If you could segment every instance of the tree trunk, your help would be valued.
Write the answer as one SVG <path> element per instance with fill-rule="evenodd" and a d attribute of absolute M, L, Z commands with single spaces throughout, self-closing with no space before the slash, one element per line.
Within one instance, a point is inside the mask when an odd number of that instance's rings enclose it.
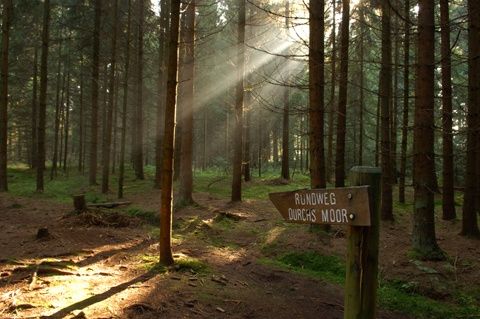
<path fill-rule="evenodd" d="M 183 91 L 185 95 L 183 99 L 184 103 L 182 107 L 182 114 L 181 118 L 182 124 L 182 136 L 181 134 L 182 143 L 180 163 L 180 175 L 179 202 L 186 204 L 191 204 L 194 202 L 192 197 L 193 189 L 192 159 L 193 145 L 193 125 L 194 101 L 193 97 L 194 91 L 194 58 L 195 54 L 194 50 L 195 46 L 195 0 L 191 0 L 188 4 L 185 15 L 185 25 L 184 64 L 184 74 L 185 82 L 183 83 L 184 89 Z"/>
<path fill-rule="evenodd" d="M 310 91 L 309 112 L 310 170 L 310 180 L 311 188 L 326 188 L 324 143 L 324 81 L 324 1 L 310 0 L 310 40 L 309 51 L 309 84 Z"/>
<path fill-rule="evenodd" d="M 31 124 L 32 125 L 31 132 L 31 156 L 30 154 L 31 162 L 31 168 L 36 169 L 37 153 L 37 136 L 38 114 L 38 50 L 35 46 L 34 61 L 33 87 L 32 98 Z"/>
<path fill-rule="evenodd" d="M 454 199 L 454 187 L 453 164 L 453 147 L 452 124 L 452 98 L 451 63 L 450 40 L 450 33 L 449 10 L 448 0 L 440 0 L 441 37 L 441 57 L 442 79 L 442 105 L 443 139 L 443 177 L 442 206 L 443 211 L 442 218 L 446 220 L 456 219 Z"/>
<path fill-rule="evenodd" d="M 392 51 L 391 28 L 391 10 L 389 0 L 384 0 L 382 3 L 382 61 L 379 80 L 380 80 L 379 86 L 381 103 L 381 144 L 380 148 L 382 173 L 381 178 L 381 220 L 393 220 L 392 203 L 392 169 L 390 137 L 391 136 L 390 125 L 390 106 L 392 102 Z"/>
<path fill-rule="evenodd" d="M 348 67 L 349 45 L 349 24 L 350 0 L 342 0 L 342 22 L 341 27 L 340 70 L 339 95 L 338 100 L 337 125 L 336 136 L 335 180 L 335 187 L 343 187 L 345 184 L 345 147 L 346 125 L 346 110 L 347 100 L 348 78 Z"/>
<path fill-rule="evenodd" d="M 46 114 L 47 92 L 48 70 L 48 60 L 49 38 L 50 10 L 50 0 L 45 0 L 44 3 L 43 28 L 42 33 L 42 51 L 41 56 L 40 79 L 39 111 L 38 134 L 38 144 L 37 148 L 38 152 L 37 172 L 36 185 L 36 192 L 44 192 L 44 176 L 46 151 L 45 148 Z"/>
<path fill-rule="evenodd" d="M 410 1 L 406 0 L 404 5 L 405 29 L 404 58 L 404 63 L 403 106 L 402 134 L 401 147 L 401 152 L 399 184 L 399 203 L 405 203 L 405 187 L 407 151 L 409 116 L 409 86 L 410 82 L 409 80 L 410 36 Z"/>
<path fill-rule="evenodd" d="M 111 46 L 110 67 L 109 82 L 106 122 L 106 130 L 104 138 L 103 158 L 102 169 L 102 193 L 107 193 L 109 189 L 110 158 L 113 121 L 113 110 L 115 93 L 115 83 L 116 61 L 116 52 L 118 16 L 118 0 L 115 0 L 113 7 L 113 29 Z"/>
<path fill-rule="evenodd" d="M 236 81 L 235 104 L 235 113 L 234 144 L 233 167 L 231 202 L 237 202 L 242 200 L 242 186 L 241 182 L 242 176 L 242 157 L 243 135 L 243 120 L 244 86 L 245 34 L 245 5 L 245 0 L 236 0 L 239 6 L 238 11 L 237 57 L 236 66 Z"/>
<path fill-rule="evenodd" d="M 143 60 L 144 51 L 143 47 L 144 43 L 144 29 L 145 15 L 144 0 L 138 0 L 139 12 L 138 36 L 137 77 L 137 89 L 136 112 L 136 126 L 135 124 L 136 134 L 135 133 L 136 141 L 133 146 L 134 148 L 134 160 L 135 174 L 136 178 L 142 180 L 144 179 L 143 160 L 143 137 L 144 133 L 143 106 L 143 68 L 144 58 Z"/>
<path fill-rule="evenodd" d="M 476 197 L 478 194 L 477 171 L 477 164 L 480 159 L 480 151 L 478 148 L 478 139 L 480 139 L 480 59 L 478 58 L 480 55 L 480 2 L 473 0 L 468 0 L 468 7 L 469 24 L 468 41 L 468 105 L 467 124 L 468 128 L 467 133 L 467 157 L 464 199 L 462 225 L 461 235 L 472 237 L 480 237 L 480 232 L 478 226 L 476 207 Z"/>
<path fill-rule="evenodd" d="M 290 136 L 289 129 L 289 113 L 290 105 L 289 101 L 290 93 L 289 83 L 285 84 L 283 95 L 283 104 L 284 104 L 282 128 L 282 156 L 281 175 L 282 179 L 288 180 L 290 179 L 289 168 L 289 140 Z M 288 37 L 289 23 L 289 15 L 290 13 L 289 2 L 290 1 L 286 0 L 285 13 L 285 26 L 287 35 Z M 287 82 L 289 81 L 289 76 L 290 76 L 288 68 L 289 62 L 288 56 L 289 52 L 288 46 L 285 51 L 287 57 L 285 61 L 286 69 L 286 73 L 285 78 Z"/>
<path fill-rule="evenodd" d="M 334 122 L 336 110 L 335 106 L 336 106 L 335 96 L 336 86 L 336 62 L 337 58 L 336 53 L 336 4 L 337 0 L 332 0 L 332 31 L 331 35 L 332 39 L 331 68 L 331 77 L 330 100 L 330 104 L 328 112 L 328 134 L 326 166 L 326 177 L 329 182 L 331 181 L 333 169 L 333 163 L 334 161 L 333 154 Z"/>
<path fill-rule="evenodd" d="M 99 80 L 99 61 L 100 39 L 101 8 L 101 0 L 95 0 L 95 16 L 94 21 L 93 44 L 92 76 L 91 93 L 92 94 L 91 117 L 90 151 L 89 183 L 91 185 L 96 185 L 97 167 L 98 125 L 98 102 Z"/>
<path fill-rule="evenodd" d="M 60 119 L 60 110 L 62 106 L 63 101 L 61 101 L 60 95 L 63 94 L 63 89 L 64 77 L 62 77 L 62 62 L 61 64 L 62 58 L 62 42 L 60 41 L 59 45 L 57 70 L 56 87 L 56 101 L 55 105 L 54 126 L 54 144 L 52 161 L 52 165 L 50 173 L 50 179 L 52 180 L 57 174 L 58 153 L 59 141 Z"/>
<path fill-rule="evenodd" d="M 160 263 L 166 265 L 170 265 L 174 262 L 172 254 L 171 243 L 172 222 L 173 176 L 173 162 L 175 134 L 175 114 L 176 100 L 177 78 L 179 30 L 180 6 L 180 0 L 171 0 L 171 16 L 168 55 L 167 84 L 166 98 L 165 121 L 164 143 L 163 150 L 161 203 L 160 222 Z"/>
<path fill-rule="evenodd" d="M 123 189 L 125 169 L 125 161 L 126 133 L 127 116 L 128 94 L 128 84 L 130 64 L 130 44 L 131 40 L 130 36 L 131 32 L 131 1 L 133 0 L 128 0 L 128 7 L 127 28 L 126 33 L 125 56 L 123 91 L 122 118 L 122 126 L 120 146 L 120 152 L 118 186 L 118 198 L 123 198 Z"/>
<path fill-rule="evenodd" d="M 62 167 L 65 174 L 67 172 L 67 168 L 68 146 L 69 129 L 70 105 L 70 69 L 68 72 L 66 86 L 66 102 L 65 111 L 64 132 L 64 139 L 63 160 L 63 167 Z"/>
<path fill-rule="evenodd" d="M 364 138 L 364 34 L 365 30 L 364 26 L 365 24 L 364 9 L 365 8 L 361 7 L 359 8 L 360 22 L 359 20 L 360 26 L 360 37 L 359 41 L 360 51 L 360 79 L 359 108 L 359 138 L 358 161 L 358 165 L 361 166 L 363 165 L 363 156 L 364 144 L 363 146 L 364 141 L 363 136 Z"/>
<path fill-rule="evenodd" d="M 443 258 L 443 254 L 437 244 L 435 236 L 434 203 L 434 131 L 434 57 L 434 2 L 429 0 L 419 0 L 417 51 L 415 106 L 414 141 L 414 195 L 413 234 L 413 248 L 423 259 L 434 259 Z"/>
<path fill-rule="evenodd" d="M 84 147 L 84 130 L 85 132 L 84 123 L 84 105 L 83 94 L 84 90 L 83 69 L 83 51 L 80 54 L 80 82 L 79 105 L 79 144 L 78 167 L 78 172 L 83 172 L 83 158 L 85 150 Z"/>
<path fill-rule="evenodd" d="M 159 189 L 161 186 L 162 158 L 162 149 L 164 136 L 163 135 L 165 119 L 164 120 L 165 106 L 165 90 L 166 84 L 167 54 L 168 46 L 167 39 L 169 31 L 169 17 L 170 7 L 169 9 L 170 1 L 161 1 L 160 22 L 159 51 L 158 87 L 159 93 L 159 97 L 157 105 L 157 118 L 156 133 L 155 156 L 155 163 L 156 169 L 154 187 Z"/>
<path fill-rule="evenodd" d="M 8 74 L 9 40 L 9 33 L 11 22 L 11 18 L 13 7 L 12 0 L 2 0 L 3 7 L 2 26 L 2 40 L 1 63 L 1 80 L 0 103 L 0 192 L 4 192 L 8 191 L 7 172 L 7 143 L 8 121 Z"/>

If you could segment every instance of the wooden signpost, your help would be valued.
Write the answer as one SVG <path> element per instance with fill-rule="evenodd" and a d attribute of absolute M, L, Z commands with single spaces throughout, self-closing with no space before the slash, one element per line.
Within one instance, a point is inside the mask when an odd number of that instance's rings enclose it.
<path fill-rule="evenodd" d="M 379 219 L 380 187 L 381 172 L 379 168 L 371 167 L 353 167 L 350 172 L 350 184 L 355 186 L 343 188 L 300 190 L 290 192 L 272 193 L 268 195 L 285 220 L 295 223 L 316 224 L 336 224 L 349 226 L 347 246 L 348 244 L 346 267 L 345 300 L 344 313 L 344 319 L 375 318 L 376 310 L 376 297 L 378 269 Z"/>

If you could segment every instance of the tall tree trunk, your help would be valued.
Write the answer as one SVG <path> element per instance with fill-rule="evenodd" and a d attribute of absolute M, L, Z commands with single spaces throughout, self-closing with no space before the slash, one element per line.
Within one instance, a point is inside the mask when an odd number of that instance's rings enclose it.
<path fill-rule="evenodd" d="M 402 129 L 401 152 L 399 184 L 399 203 L 405 203 L 405 187 L 407 151 L 409 116 L 409 91 L 410 83 L 409 79 L 410 39 L 410 0 L 405 0 L 404 9 L 405 24 L 404 25 L 405 30 L 404 55 L 403 95 L 403 112 Z"/>
<path fill-rule="evenodd" d="M 290 91 L 289 84 L 287 83 L 284 88 L 283 97 L 284 111 L 283 109 L 282 136 L 282 156 L 281 177 L 286 180 L 290 180 L 289 167 L 289 140 L 290 136 L 289 129 L 289 113 L 290 105 L 289 101 Z M 289 2 L 290 1 L 286 0 L 285 13 L 285 26 L 287 35 L 288 35 L 290 10 L 289 6 Z M 289 62 L 288 57 L 285 62 L 286 66 L 286 74 L 285 78 L 288 83 L 289 80 L 289 72 L 288 68 Z M 288 56 L 289 52 L 288 46 L 286 50 L 286 55 Z"/>
<path fill-rule="evenodd" d="M 324 1 L 310 0 L 310 23 L 309 68 L 309 117 L 310 165 L 310 180 L 311 188 L 326 188 L 324 143 L 324 82 L 324 14 Z"/>
<path fill-rule="evenodd" d="M 91 123 L 90 146 L 90 155 L 89 178 L 89 185 L 96 185 L 97 167 L 98 130 L 98 102 L 99 80 L 99 61 L 100 39 L 101 8 L 102 0 L 95 0 L 95 11 L 93 39 L 93 48 L 92 73 L 91 96 L 92 94 L 91 115 Z"/>
<path fill-rule="evenodd" d="M 478 225 L 476 209 L 476 197 L 478 194 L 477 186 L 478 187 L 477 179 L 478 172 L 476 172 L 478 160 L 480 162 L 480 149 L 477 148 L 480 137 L 480 67 L 480 2 L 473 0 L 468 0 L 468 7 L 469 24 L 468 41 L 469 48 L 468 55 L 468 105 L 467 124 L 468 128 L 467 139 L 467 156 L 465 186 L 463 211 L 462 226 L 461 234 L 465 236 L 476 237 L 480 236 Z"/>
<path fill-rule="evenodd" d="M 115 101 L 115 83 L 116 61 L 118 14 L 118 0 L 114 0 L 113 11 L 113 24 L 112 26 L 113 30 L 111 46 L 110 65 L 109 83 L 106 121 L 106 133 L 103 140 L 105 141 L 103 150 L 102 177 L 102 193 L 107 193 L 109 189 L 110 160 L 113 120 L 113 109 Z"/>
<path fill-rule="evenodd" d="M 122 126 L 120 146 L 120 161 L 119 166 L 118 189 L 118 198 L 123 198 L 123 189 L 125 170 L 125 165 L 126 131 L 127 117 L 128 95 L 128 83 L 130 67 L 130 44 L 131 40 L 130 36 L 131 32 L 131 1 L 133 0 L 128 0 L 128 6 L 127 27 L 126 34 L 125 53 L 125 57 L 123 89 L 122 117 Z"/>
<path fill-rule="evenodd" d="M 391 10 L 389 0 L 384 0 L 382 3 L 382 62 L 379 80 L 379 84 L 381 104 L 381 167 L 382 171 L 381 182 L 381 216 L 382 220 L 393 220 L 392 203 L 392 169 L 390 136 L 390 106 L 392 102 L 392 51 L 391 28 Z"/>
<path fill-rule="evenodd" d="M 252 116 L 252 101 L 253 103 L 251 88 L 245 92 L 246 109 L 245 112 L 245 120 L 244 137 L 245 141 L 244 146 L 244 160 L 243 158 L 244 164 L 244 178 L 245 182 L 251 181 L 251 138 Z M 249 80 L 249 87 L 251 82 Z"/>
<path fill-rule="evenodd" d="M 182 122 L 182 136 L 181 134 L 182 143 L 180 163 L 180 177 L 179 202 L 185 204 L 189 204 L 193 203 L 192 193 L 193 193 L 192 155 L 193 149 L 193 125 L 194 101 L 193 97 L 194 91 L 194 58 L 195 54 L 194 50 L 195 46 L 195 0 L 191 0 L 188 4 L 185 15 L 185 25 L 184 64 L 184 74 L 185 82 L 181 84 L 184 86 L 184 94 L 181 120 Z"/>
<path fill-rule="evenodd" d="M 48 73 L 48 60 L 49 38 L 50 10 L 50 0 L 45 0 L 44 3 L 43 28 L 42 33 L 42 51 L 41 56 L 40 79 L 39 111 L 38 134 L 38 145 L 37 147 L 38 153 L 36 187 L 37 192 L 44 192 L 44 176 L 46 152 L 45 148 L 46 118 L 47 89 Z"/>
<path fill-rule="evenodd" d="M 52 165 L 50 173 L 50 179 L 52 180 L 57 174 L 58 153 L 59 141 L 60 119 L 60 110 L 62 106 L 63 101 L 61 101 L 60 95 L 63 94 L 64 75 L 62 78 L 62 41 L 60 41 L 58 51 L 57 77 L 56 80 L 56 100 L 55 104 L 54 127 L 54 144 L 52 160 Z"/>
<path fill-rule="evenodd" d="M 114 78 L 115 76 L 115 82 L 113 110 L 113 126 L 112 157 L 112 163 L 111 174 L 115 174 L 117 162 L 118 154 L 117 148 L 118 140 L 118 109 L 119 91 L 120 85 L 119 74 L 120 73 L 116 72 Z M 117 23 L 118 25 L 118 21 L 117 19 Z"/>
<path fill-rule="evenodd" d="M 145 13 L 144 0 L 138 0 L 139 12 L 138 34 L 137 69 L 137 83 L 136 118 L 135 126 L 136 130 L 136 143 L 133 145 L 135 150 L 134 153 L 134 160 L 135 174 L 136 178 L 142 180 L 144 179 L 143 160 L 143 138 L 144 134 L 143 105 L 143 60 L 144 51 L 143 47 L 144 43 L 144 31 Z"/>
<path fill-rule="evenodd" d="M 350 0 L 342 0 L 342 24 L 341 26 L 340 71 L 339 94 L 338 101 L 336 145 L 335 172 L 335 187 L 343 187 L 345 183 L 345 147 L 346 125 L 346 112 L 347 98 L 348 76 L 349 39 L 349 24 Z"/>
<path fill-rule="evenodd" d="M 65 174 L 67 172 L 67 168 L 68 146 L 69 129 L 70 105 L 70 70 L 68 70 L 67 80 L 66 85 L 66 100 L 65 111 L 64 132 L 64 139 L 63 160 L 63 167 L 62 167 Z"/>
<path fill-rule="evenodd" d="M 400 42 L 398 17 L 395 14 L 395 18 L 393 19 L 394 43 L 395 47 L 394 51 L 393 74 L 393 91 L 391 95 L 392 96 L 390 122 L 390 129 L 391 133 L 390 142 L 391 152 L 390 156 L 391 164 L 391 170 L 390 177 L 393 184 L 396 184 L 398 180 L 397 167 L 397 137 L 398 121 L 397 117 L 399 101 L 398 94 L 399 72 L 399 68 L 400 50 Z"/>
<path fill-rule="evenodd" d="M 429 0 L 419 0 L 418 25 L 416 77 L 414 139 L 414 195 L 413 234 L 413 248 L 422 258 L 431 259 L 443 258 L 443 254 L 437 244 L 435 234 L 434 205 L 434 152 L 433 148 L 434 144 L 434 63 L 434 2 Z"/>
<path fill-rule="evenodd" d="M 8 117 L 7 113 L 8 107 L 8 74 L 9 40 L 9 33 L 11 22 L 11 18 L 13 7 L 11 0 L 2 0 L 3 7 L 2 26 L 2 40 L 1 63 L 1 80 L 0 103 L 0 192 L 4 192 L 8 191 L 7 172 L 7 147 Z"/>
<path fill-rule="evenodd" d="M 85 130 L 84 125 L 84 105 L 83 94 L 84 90 L 83 69 L 83 51 L 80 54 L 80 75 L 79 109 L 79 144 L 78 167 L 78 172 L 83 172 L 83 158 L 85 150 L 84 147 L 84 134 Z"/>
<path fill-rule="evenodd" d="M 454 187 L 453 164 L 453 147 L 452 124 L 452 92 L 451 69 L 450 34 L 449 7 L 448 0 L 440 0 L 441 37 L 441 57 L 442 79 L 442 105 L 443 139 L 443 178 L 442 205 L 443 211 L 442 218 L 446 220 L 456 219 L 454 199 Z"/>
<path fill-rule="evenodd" d="M 336 4 L 337 0 L 332 0 L 332 31 L 331 35 L 332 39 L 331 68 L 331 78 L 330 99 L 330 103 L 328 113 L 328 136 L 327 147 L 326 170 L 326 177 L 329 182 L 331 181 L 334 163 L 333 152 L 334 125 L 336 109 L 335 90 L 336 92 L 336 63 L 337 57 L 336 50 Z"/>
<path fill-rule="evenodd" d="M 155 154 L 155 163 L 156 169 L 154 187 L 159 189 L 161 186 L 162 158 L 162 150 L 164 135 L 164 125 L 165 121 L 164 117 L 165 109 L 165 99 L 166 95 L 165 93 L 166 83 L 167 55 L 168 45 L 167 41 L 169 30 L 169 23 L 170 1 L 161 1 L 160 4 L 161 8 L 160 15 L 160 25 L 159 48 L 159 58 L 158 81 L 159 98 L 157 105 L 157 116 Z"/>
<path fill-rule="evenodd" d="M 364 6 L 359 7 L 360 25 L 360 39 L 359 37 L 360 45 L 360 78 L 359 107 L 359 138 L 358 161 L 358 165 L 363 165 L 363 153 L 364 147 L 363 143 L 364 131 L 364 84 L 364 39 L 365 27 Z"/>
<path fill-rule="evenodd" d="M 31 168 L 36 169 L 37 149 L 37 136 L 38 114 L 38 48 L 35 47 L 34 60 L 33 88 L 32 97 L 31 125 L 31 156 L 30 154 L 31 162 Z"/>
<path fill-rule="evenodd" d="M 245 39 L 245 24 L 246 8 L 245 0 L 236 0 L 239 6 L 238 11 L 237 51 L 236 72 L 237 70 L 236 79 L 235 106 L 234 150 L 233 159 L 233 167 L 232 186 L 231 201 L 234 202 L 241 201 L 242 197 L 242 186 L 241 182 L 242 176 L 242 157 L 243 135 L 243 115 L 244 93 L 244 89 Z"/>
<path fill-rule="evenodd" d="M 173 162 L 175 134 L 175 114 L 176 100 L 178 55 L 180 4 L 181 0 L 171 0 L 171 16 L 168 53 L 167 86 L 166 98 L 165 119 L 164 144 L 163 149 L 161 204 L 160 219 L 160 263 L 166 265 L 170 265 L 174 262 L 172 254 L 171 243 L 172 221 L 173 177 Z"/>

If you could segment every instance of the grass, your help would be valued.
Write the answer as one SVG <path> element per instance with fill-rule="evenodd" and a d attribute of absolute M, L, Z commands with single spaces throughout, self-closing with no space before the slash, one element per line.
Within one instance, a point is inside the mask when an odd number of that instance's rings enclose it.
<path fill-rule="evenodd" d="M 407 314 L 419 319 L 468 318 L 478 318 L 480 311 L 478 300 L 474 297 L 473 292 L 469 293 L 465 292 L 455 292 L 454 303 L 450 303 L 437 301 L 417 293 L 414 283 L 397 281 L 380 282 L 378 290 L 378 297 L 379 303 L 382 308 Z M 339 257 L 333 256 L 326 256 L 313 252 L 289 253 L 274 259 L 262 259 L 263 264 L 276 266 L 311 277 L 318 278 L 336 284 L 344 284 L 345 280 L 345 264 Z"/>

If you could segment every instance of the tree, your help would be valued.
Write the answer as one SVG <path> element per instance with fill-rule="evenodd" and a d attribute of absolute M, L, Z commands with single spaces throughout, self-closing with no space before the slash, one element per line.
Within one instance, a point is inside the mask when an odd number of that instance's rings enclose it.
<path fill-rule="evenodd" d="M 194 50 L 195 46 L 195 0 L 191 0 L 188 4 L 185 15 L 185 29 L 183 65 L 184 74 L 183 77 L 185 80 L 182 84 L 184 93 L 181 118 L 182 126 L 181 144 L 180 175 L 179 202 L 186 204 L 190 204 L 194 202 L 192 197 L 193 189 L 192 161 L 193 141 L 193 129 L 194 101 L 193 97 L 194 91 L 194 60 L 195 54 Z"/>
<path fill-rule="evenodd" d="M 404 50 L 404 54 L 403 97 L 403 112 L 402 127 L 401 150 L 399 184 L 399 203 L 405 203 L 405 186 L 407 151 L 408 134 L 409 112 L 409 93 L 410 87 L 409 74 L 410 66 L 409 67 L 410 54 L 410 1 L 406 0 L 404 6 L 404 12 L 405 22 L 404 26 L 405 30 Z"/>
<path fill-rule="evenodd" d="M 40 78 L 39 113 L 38 131 L 37 150 L 38 152 L 37 163 L 36 192 L 44 192 L 44 176 L 46 152 L 45 147 L 46 125 L 46 113 L 47 93 L 48 71 L 48 61 L 49 39 L 50 9 L 50 0 L 45 0 L 44 3 L 43 26 L 42 35 L 42 50 L 41 55 Z"/>
<path fill-rule="evenodd" d="M 231 202 L 237 202 L 242 200 L 242 186 L 241 182 L 242 176 L 242 156 L 243 134 L 243 110 L 244 88 L 245 40 L 245 21 L 246 17 L 245 0 L 237 0 L 238 6 L 238 20 L 237 49 L 236 72 L 235 110 L 234 144 L 233 165 L 232 190 L 231 197 Z"/>
<path fill-rule="evenodd" d="M 160 6 L 161 6 L 160 17 L 159 52 L 158 65 L 159 63 L 158 84 L 158 88 L 160 96 L 157 102 L 157 120 L 156 133 L 155 156 L 155 163 L 156 169 L 154 187 L 159 189 L 161 186 L 162 157 L 162 153 L 164 122 L 165 98 L 166 74 L 166 70 L 167 66 L 166 62 L 168 46 L 167 48 L 167 41 L 169 30 L 169 20 L 168 18 L 170 9 L 169 6 L 170 5 L 169 1 L 161 1 Z"/>
<path fill-rule="evenodd" d="M 127 26 L 126 31 L 125 56 L 123 90 L 122 117 L 122 126 L 120 146 L 120 159 L 119 166 L 118 189 L 118 197 L 123 199 L 123 189 L 125 169 L 126 138 L 126 134 L 127 126 L 126 128 L 127 116 L 128 94 L 128 81 L 130 73 L 130 49 L 131 17 L 131 0 L 128 0 Z"/>
<path fill-rule="evenodd" d="M 106 133 L 104 137 L 105 141 L 102 153 L 103 154 L 102 173 L 102 193 L 107 193 L 109 189 L 110 158 L 113 121 L 113 115 L 115 83 L 116 59 L 116 51 L 118 15 L 118 0 L 115 0 L 113 8 L 113 26 L 110 61 L 109 87 L 106 120 Z"/>
<path fill-rule="evenodd" d="M 92 100 L 91 111 L 91 123 L 90 146 L 90 156 L 89 179 L 90 186 L 96 184 L 97 167 L 98 125 L 98 102 L 99 80 L 99 62 L 100 40 L 100 36 L 101 10 L 102 0 L 95 0 L 95 9 L 94 28 L 93 35 L 92 72 L 91 95 Z"/>
<path fill-rule="evenodd" d="M 311 188 L 326 188 L 324 143 L 324 85 L 324 10 L 324 0 L 319 1 L 313 0 L 310 3 L 310 15 L 309 66 L 309 93 L 310 98 L 309 105 L 309 122 L 310 126 L 309 130 L 310 156 L 310 180 Z"/>
<path fill-rule="evenodd" d="M 467 156 L 464 199 L 462 225 L 461 235 L 473 237 L 480 237 L 480 232 L 478 226 L 476 207 L 476 196 L 478 196 L 478 188 L 476 166 L 480 158 L 480 151 L 478 148 L 478 139 L 480 139 L 480 74 L 480 37 L 480 2 L 473 0 L 468 0 L 468 45 L 469 49 L 468 54 L 468 105 L 467 124 L 468 128 L 467 135 Z"/>
<path fill-rule="evenodd" d="M 437 244 L 435 234 L 434 207 L 434 182 L 435 178 L 434 169 L 434 83 L 434 2 L 429 0 L 419 0 L 417 51 L 418 52 L 416 70 L 414 133 L 414 152 L 413 156 L 414 174 L 414 192 L 413 235 L 413 248 L 420 257 L 426 259 L 436 259 L 443 258 L 443 254 Z"/>
<path fill-rule="evenodd" d="M 12 11 L 13 9 L 11 0 L 3 0 L 2 33 L 1 70 L 1 80 L 0 103 L 0 192 L 5 192 L 8 190 L 7 173 L 7 146 L 8 118 L 7 114 L 8 108 L 8 75 L 9 41 L 10 35 L 9 37 Z"/>
<path fill-rule="evenodd" d="M 442 218 L 446 220 L 456 219 L 454 196 L 453 156 L 452 116 L 452 87 L 450 37 L 449 7 L 448 0 L 440 0 L 441 40 L 441 58 L 442 80 L 442 103 L 443 141 L 443 176 L 442 205 L 443 213 Z"/>
<path fill-rule="evenodd" d="M 349 35 L 349 24 L 350 4 L 350 0 L 342 0 L 342 15 L 341 32 L 340 55 L 340 71 L 339 92 L 337 114 L 336 146 L 335 171 L 335 187 L 343 187 L 345 183 L 345 147 L 346 125 L 346 111 L 347 99 L 348 77 Z"/>
<path fill-rule="evenodd" d="M 34 49 L 34 66 L 32 96 L 31 126 L 31 153 L 30 157 L 31 163 L 31 168 L 36 168 L 37 146 L 37 134 L 38 100 L 38 50 L 36 46 Z"/>
<path fill-rule="evenodd" d="M 382 169 L 381 182 L 382 195 L 381 198 L 381 218 L 384 220 L 393 220 L 392 203 L 392 169 L 390 137 L 390 108 L 392 101 L 392 51 L 391 28 L 391 10 L 389 0 L 385 0 L 381 2 L 382 16 L 382 61 L 379 80 L 381 119 L 381 144 L 380 148 L 381 160 L 381 171 Z"/>
<path fill-rule="evenodd" d="M 143 83 L 144 43 L 144 27 L 145 17 L 144 0 L 138 0 L 139 20 L 137 34 L 138 38 L 137 59 L 137 74 L 136 83 L 137 87 L 135 119 L 135 142 L 133 146 L 134 150 L 134 159 L 133 157 L 136 178 L 142 180 L 144 179 L 143 161 L 144 160 L 143 151 L 144 121 L 143 116 Z"/>
<path fill-rule="evenodd" d="M 173 183 L 173 162 L 175 135 L 175 117 L 177 81 L 178 52 L 180 9 L 181 0 L 171 0 L 171 17 L 169 38 L 168 57 L 167 82 L 165 117 L 164 146 L 163 150 L 161 203 L 160 220 L 160 263 L 166 265 L 170 265 L 174 263 L 171 246 L 172 217 Z"/>
<path fill-rule="evenodd" d="M 290 93 L 289 84 L 287 83 L 284 88 L 283 97 L 284 110 L 283 110 L 282 133 L 282 156 L 281 173 L 281 177 L 286 180 L 290 180 L 289 165 L 289 138 L 290 140 L 289 126 L 290 100 L 289 102 Z M 290 1 L 286 0 L 285 13 L 285 23 L 286 31 L 288 34 L 289 22 L 289 17 L 290 13 L 289 6 L 289 2 Z M 287 65 L 285 81 L 289 81 L 289 74 L 288 67 Z M 287 60 L 284 62 L 288 65 L 289 64 L 288 58 L 289 50 L 287 46 L 286 51 Z"/>

